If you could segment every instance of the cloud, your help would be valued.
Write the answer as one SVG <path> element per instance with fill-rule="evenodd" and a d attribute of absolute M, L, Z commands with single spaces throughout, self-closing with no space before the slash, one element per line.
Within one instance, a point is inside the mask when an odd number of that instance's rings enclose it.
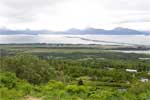
<path fill-rule="evenodd" d="M 150 23 L 150 12 L 142 11 L 144 12 L 140 11 L 138 12 L 134 11 L 136 12 L 131 11 L 133 12 L 128 11 L 128 12 L 123 14 L 121 13 L 116 17 L 119 17 L 118 21 L 114 22 L 115 23 L 119 24 L 132 23 L 142 23 L 147 22 L 145 23 Z"/>
<path fill-rule="evenodd" d="M 150 17 L 150 0 L 97 0 L 0 0 L 0 27 L 3 26 L 10 28 L 20 29 L 21 28 L 41 29 L 41 28 L 53 30 L 65 30 L 72 27 L 77 28 L 84 28 L 89 26 L 99 28 L 109 28 L 116 27 L 115 23 L 116 24 L 121 26 L 126 23 L 145 23 L 146 21 L 146 26 L 150 25 L 150 21 L 149 23 Z"/>
<path fill-rule="evenodd" d="M 118 22 L 119 24 L 132 23 L 138 23 L 142 22 L 143 24 L 143 22 L 150 23 L 150 19 L 134 19 L 136 20 L 132 19 L 134 20 L 127 20 Z"/>
<path fill-rule="evenodd" d="M 150 3 L 150 0 L 114 0 L 116 1 L 112 0 L 105 0 L 104 3 L 106 8 L 116 10 L 127 10 L 132 11 L 132 10 L 136 11 L 134 10 L 139 11 L 150 11 L 150 5 L 149 7 Z"/>
<path fill-rule="evenodd" d="M 53 9 L 53 5 L 54 5 L 61 2 L 66 1 L 64 0 L 0 0 L 0 16 L 3 17 L 7 18 L 9 20 L 7 21 L 18 22 L 30 22 L 34 20 L 39 13 L 43 13 L 45 10 L 49 10 L 50 11 L 50 9 Z M 52 12 L 48 12 L 50 13 Z"/>

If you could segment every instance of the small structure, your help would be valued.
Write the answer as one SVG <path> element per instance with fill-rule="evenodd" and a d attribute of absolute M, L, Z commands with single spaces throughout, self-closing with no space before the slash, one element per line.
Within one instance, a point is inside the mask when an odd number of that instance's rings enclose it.
<path fill-rule="evenodd" d="M 138 58 L 141 60 L 150 60 L 150 58 Z"/>
<path fill-rule="evenodd" d="M 133 69 L 126 69 L 126 72 L 137 73 L 137 70 Z"/>
<path fill-rule="evenodd" d="M 133 69 L 126 69 L 126 73 L 127 72 L 133 73 L 133 77 L 135 77 L 135 73 L 137 73 L 137 70 Z"/>
<path fill-rule="evenodd" d="M 143 82 L 148 82 L 150 80 L 146 78 L 141 78 L 140 81 Z"/>

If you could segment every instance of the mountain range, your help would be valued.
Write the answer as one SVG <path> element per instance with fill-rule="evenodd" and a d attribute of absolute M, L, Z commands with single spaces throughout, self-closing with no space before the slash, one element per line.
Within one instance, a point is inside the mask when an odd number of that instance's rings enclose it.
<path fill-rule="evenodd" d="M 98 29 L 94 28 L 87 28 L 82 30 L 80 29 L 75 29 L 73 28 L 66 31 L 57 31 L 41 30 L 32 30 L 28 29 L 24 30 L 15 30 L 5 29 L 7 28 L 3 29 L 0 29 L 0 35 L 9 35 L 22 34 L 31 35 L 46 34 L 61 35 L 59 34 L 70 35 L 88 35 L 86 34 L 95 35 L 150 35 L 150 32 L 146 31 L 139 31 L 131 29 L 119 27 L 115 28 L 111 30 Z"/>

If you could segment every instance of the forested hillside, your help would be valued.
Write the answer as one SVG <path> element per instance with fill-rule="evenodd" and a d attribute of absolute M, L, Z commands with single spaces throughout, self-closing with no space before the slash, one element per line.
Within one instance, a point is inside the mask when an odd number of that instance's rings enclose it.
<path fill-rule="evenodd" d="M 10 49 L 5 49 L 1 52 L 0 65 L 0 70 L 1 68 L 0 75 L 0 100 L 25 100 L 29 96 L 37 98 L 41 100 L 150 100 L 150 83 L 146 80 L 150 79 L 150 60 L 142 60 L 138 58 L 146 58 L 150 57 L 150 55 L 146 54 L 135 54 L 133 53 L 129 54 L 121 53 L 106 51 L 105 52 L 102 50 L 98 52 L 91 49 L 89 49 L 93 51 L 85 51 L 82 49 L 78 49 L 78 51 L 66 52 L 70 50 L 70 48 L 64 48 L 63 51 L 58 49 L 53 51 L 52 50 L 44 52 L 31 52 L 26 52 L 25 48 L 16 48 L 21 51 L 19 54 L 16 50 L 8 48 Z M 40 48 L 36 48 L 37 51 Z M 145 81 L 142 80 L 145 79 Z"/>

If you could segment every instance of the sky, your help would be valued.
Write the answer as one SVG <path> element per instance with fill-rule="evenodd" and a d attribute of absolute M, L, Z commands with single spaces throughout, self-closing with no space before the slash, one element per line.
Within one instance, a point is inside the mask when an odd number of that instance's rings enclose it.
<path fill-rule="evenodd" d="M 71 28 L 75 28 L 82 29 L 90 27 L 96 28 L 111 29 L 117 27 L 122 27 L 134 29 L 139 30 L 149 30 L 150 32 L 150 0 L 0 0 L 0 27 L 2 28 L 19 29 L 30 29 L 37 30 L 41 29 L 56 30 L 56 31 L 61 30 L 66 30 Z"/>

